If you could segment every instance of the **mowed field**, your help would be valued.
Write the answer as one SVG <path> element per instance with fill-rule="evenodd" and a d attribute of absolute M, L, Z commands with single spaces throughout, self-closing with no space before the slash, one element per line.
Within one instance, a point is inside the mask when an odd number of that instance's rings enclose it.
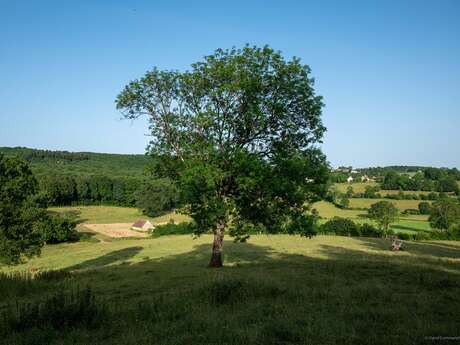
<path fill-rule="evenodd" d="M 72 207 L 53 207 L 49 208 L 50 211 L 74 216 L 78 219 L 80 223 L 100 224 L 119 223 L 133 223 L 139 219 L 150 220 L 154 224 L 165 223 L 171 221 L 179 222 L 191 219 L 188 216 L 174 212 L 154 218 L 143 215 L 139 209 L 135 208 L 110 206 L 76 206 Z"/>
<path fill-rule="evenodd" d="M 409 242 L 401 253 L 388 250 L 389 242 L 382 239 L 319 236 L 309 239 L 286 235 L 252 236 L 248 243 L 237 244 L 228 239 L 224 242 L 225 266 L 221 269 L 207 269 L 211 248 L 212 236 L 206 235 L 197 239 L 183 235 L 157 238 L 119 240 L 108 243 L 81 242 L 46 246 L 41 256 L 14 267 L 0 267 L 0 271 L 8 273 L 60 269 L 66 272 L 51 279 L 23 280 L 0 275 L 0 312 L 21 302 L 34 303 L 59 291 L 69 292 L 90 285 L 100 308 L 105 308 L 103 324 L 94 328 L 70 327 L 59 329 L 27 329 L 6 334 L 2 340 L 7 344 L 274 344 L 433 344 L 429 337 L 457 335 L 460 321 L 460 242 Z"/>

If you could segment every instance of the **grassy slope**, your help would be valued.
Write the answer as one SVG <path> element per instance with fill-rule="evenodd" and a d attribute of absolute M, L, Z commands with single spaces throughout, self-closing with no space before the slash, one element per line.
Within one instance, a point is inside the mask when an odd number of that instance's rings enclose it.
<path fill-rule="evenodd" d="M 118 154 L 94 153 L 84 153 L 89 156 L 89 160 L 75 161 L 57 161 L 49 159 L 39 161 L 35 161 L 30 162 L 32 170 L 36 175 L 42 175 L 53 174 L 59 171 L 59 174 L 82 175 L 104 175 L 114 177 L 138 177 L 142 176 L 145 167 L 149 161 L 149 157 L 144 155 Z M 16 155 L 22 157 L 26 153 L 34 149 L 18 148 L 0 147 L 0 152 L 9 155 Z"/>
<path fill-rule="evenodd" d="M 320 236 L 310 239 L 281 235 L 271 236 L 253 236 L 247 244 L 234 244 L 229 240 L 225 242 L 225 267 L 220 270 L 206 269 L 210 251 L 211 235 L 194 240 L 189 236 L 179 236 L 151 239 L 114 241 L 110 243 L 78 243 L 47 246 L 40 257 L 14 268 L 3 268 L 3 271 L 63 268 L 74 272 L 73 277 L 64 281 L 54 280 L 35 287 L 31 284 L 16 288 L 8 288 L 8 284 L 1 285 L 0 306 L 19 300 L 35 300 L 52 291 L 90 284 L 97 295 L 104 299 L 114 311 L 106 326 L 95 331 L 79 330 L 64 331 L 56 335 L 47 335 L 46 343 L 61 344 L 79 343 L 130 344 L 290 344 L 296 343 L 321 344 L 394 344 L 423 343 L 425 336 L 453 336 L 458 332 L 460 301 L 460 242 L 407 243 L 404 252 L 396 253 L 387 250 L 389 243 L 379 239 Z M 147 313 L 133 314 L 141 305 L 154 307 L 156 318 Z M 227 303 L 217 303 L 218 291 L 216 286 L 221 290 L 226 288 Z M 37 344 L 46 334 L 36 332 L 28 334 Z"/>

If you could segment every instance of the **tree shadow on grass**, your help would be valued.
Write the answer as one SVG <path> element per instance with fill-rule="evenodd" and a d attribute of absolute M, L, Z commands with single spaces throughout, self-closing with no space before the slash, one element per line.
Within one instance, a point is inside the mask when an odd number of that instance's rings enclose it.
<path fill-rule="evenodd" d="M 111 252 L 68 268 L 74 271 L 73 279 L 79 283 L 90 281 L 96 294 L 121 304 L 102 331 L 90 333 L 93 343 L 123 344 L 307 344 L 394 344 L 425 343 L 425 336 L 452 335 L 458 328 L 460 302 L 457 297 L 460 290 L 460 267 L 445 260 L 435 261 L 423 255 L 413 260 L 407 260 L 397 253 L 388 250 L 389 242 L 381 239 L 353 238 L 346 241 L 347 245 L 327 245 L 321 242 L 313 245 L 308 239 L 292 237 L 299 253 L 287 253 L 282 248 L 248 243 L 237 244 L 225 240 L 225 266 L 221 269 L 207 269 L 211 248 L 210 244 L 198 244 L 185 252 L 123 265 L 113 265 L 119 261 L 128 260 L 140 252 L 141 247 L 131 247 Z M 63 345 L 76 340 L 74 335 L 59 334 Z M 437 259 L 444 258 L 445 253 L 435 250 L 432 255 Z M 302 242 L 308 249 L 302 251 Z M 383 255 L 382 250 L 388 251 L 388 255 Z M 447 268 L 457 270 L 450 273 Z M 356 241 L 363 245 L 356 247 Z"/>
<path fill-rule="evenodd" d="M 403 241 L 402 252 L 406 252 L 417 255 L 430 256 L 435 260 L 444 258 L 453 259 L 460 259 L 460 247 L 451 246 L 447 244 L 435 242 L 407 241 Z M 390 240 L 371 238 L 357 237 L 356 239 L 369 248 L 376 250 L 390 252 L 391 242 Z M 395 252 L 393 253 L 396 255 L 399 253 Z M 418 261 L 423 259 L 417 258 Z"/>
<path fill-rule="evenodd" d="M 101 268 L 112 264 L 116 262 L 122 263 L 138 254 L 143 248 L 139 246 L 134 246 L 110 252 L 102 256 L 82 262 L 76 265 L 66 268 L 68 270 L 72 271 L 77 270 L 92 269 Z"/>

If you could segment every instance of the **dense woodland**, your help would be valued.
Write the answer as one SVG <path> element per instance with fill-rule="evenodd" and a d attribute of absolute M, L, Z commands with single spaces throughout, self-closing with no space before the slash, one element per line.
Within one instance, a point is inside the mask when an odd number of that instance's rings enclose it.
<path fill-rule="evenodd" d="M 148 166 L 151 161 L 148 156 L 140 155 L 107 154 L 99 153 L 78 153 L 63 151 L 38 150 L 26 148 L 0 148 L 0 152 L 8 156 L 17 156 L 28 162 L 34 175 L 38 182 L 40 199 L 45 204 L 52 206 L 79 205 L 90 205 L 94 204 L 138 207 L 144 211 L 147 215 L 154 216 L 177 206 L 178 200 L 177 192 L 171 182 L 164 179 L 155 179 L 150 176 Z"/>

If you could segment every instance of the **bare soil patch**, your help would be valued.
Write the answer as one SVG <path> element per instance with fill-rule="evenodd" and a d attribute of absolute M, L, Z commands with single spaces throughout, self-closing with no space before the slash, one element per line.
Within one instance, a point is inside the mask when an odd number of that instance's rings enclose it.
<path fill-rule="evenodd" d="M 85 227 L 95 232 L 97 232 L 113 238 L 134 237 L 148 237 L 149 233 L 132 230 L 130 228 L 132 223 L 123 223 L 101 224 L 92 224 L 84 223 Z"/>

